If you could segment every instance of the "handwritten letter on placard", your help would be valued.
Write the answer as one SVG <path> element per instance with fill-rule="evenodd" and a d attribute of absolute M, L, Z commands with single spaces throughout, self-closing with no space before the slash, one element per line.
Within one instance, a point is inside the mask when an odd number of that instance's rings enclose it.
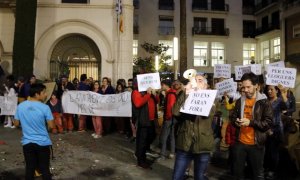
<path fill-rule="evenodd" d="M 267 77 L 266 84 L 268 85 L 272 85 L 276 86 L 279 84 L 283 85 L 285 87 L 294 88 L 296 79 L 297 70 L 293 68 L 287 68 L 275 67 L 269 66 L 268 69 L 267 73 Z"/>
<path fill-rule="evenodd" d="M 153 89 L 160 89 L 161 87 L 161 85 L 159 73 L 150 73 L 148 74 L 143 74 L 137 75 L 138 88 L 139 92 L 144 91 L 146 91 L 150 86 Z"/>
<path fill-rule="evenodd" d="M 222 77 L 225 78 L 230 78 L 231 76 L 231 64 L 216 64 L 214 67 L 214 78 L 218 78 Z"/>

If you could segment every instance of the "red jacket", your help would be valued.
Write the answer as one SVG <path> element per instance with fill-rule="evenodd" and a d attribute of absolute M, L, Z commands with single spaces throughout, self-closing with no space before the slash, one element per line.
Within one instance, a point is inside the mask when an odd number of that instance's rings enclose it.
<path fill-rule="evenodd" d="M 175 90 L 171 88 L 166 92 L 166 95 L 164 109 L 164 120 L 167 120 L 168 121 L 172 119 L 172 110 L 174 103 L 175 105 L 176 99 L 176 90 Z"/>
<path fill-rule="evenodd" d="M 233 123 L 229 123 L 226 130 L 225 139 L 226 144 L 230 145 L 231 146 L 235 144 L 237 137 L 236 132 L 236 128 L 231 124 Z"/>
<path fill-rule="evenodd" d="M 132 100 L 136 108 L 140 108 L 141 107 L 147 103 L 148 103 L 149 116 L 149 120 L 154 120 L 156 116 L 155 115 L 156 112 L 155 111 L 156 107 L 155 109 L 156 103 L 155 101 L 152 97 L 151 99 L 151 95 L 147 93 L 144 95 L 143 95 L 139 92 L 136 90 L 135 89 L 132 93 Z"/>

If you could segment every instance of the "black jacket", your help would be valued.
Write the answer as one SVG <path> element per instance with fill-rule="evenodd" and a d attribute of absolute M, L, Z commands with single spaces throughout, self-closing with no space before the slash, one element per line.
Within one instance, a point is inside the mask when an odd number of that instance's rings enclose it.
<path fill-rule="evenodd" d="M 259 146 L 263 146 L 265 143 L 267 136 L 267 131 L 272 127 L 273 121 L 273 112 L 272 107 L 266 96 L 257 92 L 255 106 L 254 104 L 253 110 L 253 114 L 252 112 L 253 117 L 251 121 L 249 126 L 254 128 L 255 134 L 255 144 Z M 244 113 L 245 98 L 247 97 L 243 96 L 241 98 L 237 100 L 235 107 L 233 110 L 230 118 L 232 122 L 238 129 L 239 131 L 239 126 L 236 126 L 236 122 L 237 118 L 242 118 Z M 239 139 L 239 137 L 236 138 Z"/>

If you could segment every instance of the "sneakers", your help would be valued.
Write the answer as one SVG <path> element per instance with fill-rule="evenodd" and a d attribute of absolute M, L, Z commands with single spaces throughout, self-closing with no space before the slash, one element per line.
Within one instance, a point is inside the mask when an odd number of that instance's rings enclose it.
<path fill-rule="evenodd" d="M 92 137 L 95 139 L 98 139 L 103 137 L 100 135 L 96 135 Z"/>
<path fill-rule="evenodd" d="M 93 138 L 96 134 L 97 133 L 92 133 L 91 135 Z"/>
<path fill-rule="evenodd" d="M 159 158 L 157 157 L 161 156 L 152 150 L 148 150 L 146 153 L 147 156 L 150 156 L 154 158 Z"/>
<path fill-rule="evenodd" d="M 158 161 L 164 161 L 166 158 L 163 156 L 159 156 L 161 157 L 158 157 L 156 161 L 160 162 Z"/>
<path fill-rule="evenodd" d="M 13 128 L 12 129 L 16 128 L 14 125 L 9 128 Z"/>
<path fill-rule="evenodd" d="M 11 124 L 7 124 L 3 126 L 6 128 L 12 128 L 12 125 Z"/>
<path fill-rule="evenodd" d="M 172 153 L 170 154 L 169 154 L 168 158 L 170 159 L 174 159 L 175 155 Z"/>
<path fill-rule="evenodd" d="M 81 133 L 86 132 L 85 130 L 78 130 L 77 132 Z"/>

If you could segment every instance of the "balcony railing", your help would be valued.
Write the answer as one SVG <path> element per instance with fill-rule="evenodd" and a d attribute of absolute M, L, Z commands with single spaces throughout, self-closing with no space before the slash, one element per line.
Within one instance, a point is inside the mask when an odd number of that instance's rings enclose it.
<path fill-rule="evenodd" d="M 243 37 L 246 38 L 255 38 L 256 33 L 255 29 L 251 30 L 253 29 L 243 29 Z"/>
<path fill-rule="evenodd" d="M 174 35 L 175 33 L 175 28 L 174 27 L 166 26 L 159 26 L 158 29 L 158 34 L 161 35 Z"/>
<path fill-rule="evenodd" d="M 228 12 L 229 10 L 229 6 L 228 4 L 224 4 L 224 6 L 215 6 L 210 3 L 205 3 L 193 2 L 192 6 L 192 10 L 195 11 L 221 11 Z"/>
<path fill-rule="evenodd" d="M 252 7 L 250 6 L 246 7 L 243 7 L 242 9 L 242 13 L 245 15 L 253 15 L 255 11 L 255 7 L 253 5 Z"/>
<path fill-rule="evenodd" d="M 139 9 L 139 0 L 133 0 L 133 3 L 134 9 Z"/>
<path fill-rule="evenodd" d="M 171 2 L 159 2 L 159 10 L 174 10 L 174 2 L 173 1 Z"/>
<path fill-rule="evenodd" d="M 229 36 L 230 32 L 229 33 L 229 28 L 225 28 L 219 29 L 221 28 L 207 27 L 193 27 L 192 30 L 192 34 L 195 35 L 214 35 L 225 36 Z"/>
<path fill-rule="evenodd" d="M 256 12 L 270 5 L 278 2 L 278 0 L 264 0 L 260 3 L 255 5 L 255 12 Z"/>
<path fill-rule="evenodd" d="M 133 26 L 133 33 L 135 34 L 139 34 L 139 26 Z"/>
<path fill-rule="evenodd" d="M 280 29 L 280 25 L 279 23 L 277 24 L 270 24 L 267 26 L 260 27 L 256 29 L 256 36 L 259 35 L 266 33 L 273 30 Z"/>

